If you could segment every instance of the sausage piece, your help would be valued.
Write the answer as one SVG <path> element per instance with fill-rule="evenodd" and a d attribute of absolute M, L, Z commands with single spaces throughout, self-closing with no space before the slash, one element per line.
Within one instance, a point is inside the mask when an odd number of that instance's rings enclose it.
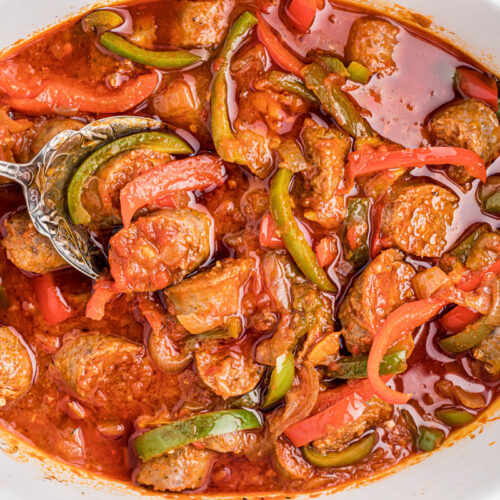
<path fill-rule="evenodd" d="M 240 305 L 240 289 L 247 281 L 254 265 L 253 259 L 243 258 L 241 259 L 227 259 L 223 261 L 218 261 L 212 269 L 200 273 L 183 281 L 177 285 L 171 287 L 165 292 L 170 312 L 177 316 L 178 321 L 192 334 L 202 333 L 216 328 L 225 326 L 230 318 L 241 321 L 235 317 L 238 313 Z"/>
<path fill-rule="evenodd" d="M 302 133 L 304 144 L 304 151 L 308 166 L 301 174 L 307 189 L 303 196 L 302 204 L 306 209 L 304 213 L 305 217 L 316 222 L 329 229 L 333 229 L 339 226 L 346 213 L 343 197 L 334 195 L 343 176 L 345 160 L 350 148 L 351 142 L 347 134 L 337 129 L 321 127 L 310 119 L 306 119 Z"/>
<path fill-rule="evenodd" d="M 217 395 L 225 399 L 245 394 L 255 388 L 263 373 L 264 367 L 256 363 L 253 359 L 248 345 L 236 345 L 226 344 L 222 341 L 210 340 L 202 343 L 195 353 L 197 372 L 202 381 Z"/>
<path fill-rule="evenodd" d="M 31 385 L 33 377 L 33 368 L 31 359 L 27 349 L 16 333 L 8 327 L 0 327 L 0 407 L 4 406 L 8 402 L 17 399 L 26 393 L 29 389 Z"/>
<path fill-rule="evenodd" d="M 131 180 L 148 171 L 171 160 L 171 155 L 151 148 L 143 147 L 121 153 L 113 157 L 98 169 L 89 179 L 84 188 L 82 195 L 82 202 L 85 208 L 91 215 L 92 222 L 101 224 L 116 224 L 120 222 L 120 191 Z"/>
<path fill-rule="evenodd" d="M 87 334 L 83 334 L 66 340 L 53 358 L 54 366 L 63 380 L 68 384 L 78 397 L 88 400 L 102 384 L 106 384 L 110 375 L 118 365 L 129 362 L 143 355 L 144 350 L 142 346 L 122 337 L 95 332 Z"/>
<path fill-rule="evenodd" d="M 110 239 L 109 261 L 111 274 L 118 290 L 126 292 L 139 291 L 143 292 L 160 290 L 178 281 L 194 270 L 207 259 L 210 253 L 210 218 L 204 213 L 189 209 L 165 209 L 140 218 L 126 229 L 122 229 Z"/>
<path fill-rule="evenodd" d="M 368 352 L 374 335 L 386 317 L 397 307 L 414 298 L 414 294 L 411 281 L 416 272 L 413 267 L 403 261 L 403 253 L 395 249 L 389 249 L 378 255 L 365 269 L 350 289 L 346 298 L 340 307 L 338 315 L 343 327 L 343 333 L 347 347 L 352 354 L 363 354 Z"/>
<path fill-rule="evenodd" d="M 188 445 L 169 454 L 158 457 L 141 464 L 136 479 L 139 484 L 152 487 L 155 491 L 179 491 L 195 489 L 201 486 L 211 469 L 216 453 L 212 451 L 195 448 L 194 446 Z"/>
<path fill-rule="evenodd" d="M 249 450 L 257 441 L 257 434 L 252 431 L 237 431 L 223 434 L 207 438 L 203 440 L 203 444 L 209 449 L 221 453 L 225 453 L 242 454 Z"/>
<path fill-rule="evenodd" d="M 212 48 L 222 43 L 229 25 L 229 17 L 234 5 L 234 0 L 181 0 L 176 8 L 171 10 L 170 14 L 173 18 L 170 22 L 170 44 L 181 47 L 195 47 Z"/>
<path fill-rule="evenodd" d="M 312 442 L 312 447 L 321 452 L 336 451 L 341 451 L 354 439 L 361 436 L 364 432 L 390 418 L 392 414 L 393 409 L 392 405 L 373 396 L 367 403 L 363 412 L 358 418 L 339 427 L 327 435 Z"/>
<path fill-rule="evenodd" d="M 352 25 L 345 50 L 345 56 L 348 61 L 355 61 L 360 63 L 370 69 L 372 73 L 383 72 L 390 75 L 396 68 L 396 64 L 393 59 L 393 54 L 394 48 L 397 43 L 397 36 L 400 30 L 388 21 L 371 16 L 358 18 Z"/>
<path fill-rule="evenodd" d="M 473 99 L 468 99 L 443 108 L 434 114 L 429 123 L 429 130 L 432 142 L 438 146 L 445 145 L 470 149 L 480 156 L 486 164 L 491 163 L 500 153 L 500 126 L 499 121 L 492 109 L 484 103 Z"/>
<path fill-rule="evenodd" d="M 31 144 L 31 151 L 33 155 L 37 154 L 51 139 L 64 130 L 79 130 L 86 124 L 82 121 L 66 118 L 68 119 L 54 119 L 46 121 L 39 129 Z"/>
<path fill-rule="evenodd" d="M 15 214 L 5 221 L 7 236 L 2 240 L 2 244 L 6 250 L 8 259 L 18 268 L 33 273 L 44 274 L 68 265 L 64 259 L 59 255 L 48 238 L 39 233 L 35 228 L 27 211 L 23 211 Z"/>
<path fill-rule="evenodd" d="M 301 452 L 282 435 L 278 438 L 274 444 L 274 448 L 273 461 L 280 473 L 285 477 L 289 479 L 309 479 L 314 473 L 314 467 L 304 459 Z"/>
<path fill-rule="evenodd" d="M 458 205 L 458 197 L 446 188 L 430 183 L 410 185 L 406 184 L 394 187 L 383 210 L 381 231 L 383 235 L 390 238 L 402 251 L 422 257 L 440 257 L 448 243 L 447 238 L 447 232 L 453 221 L 454 213 Z"/>

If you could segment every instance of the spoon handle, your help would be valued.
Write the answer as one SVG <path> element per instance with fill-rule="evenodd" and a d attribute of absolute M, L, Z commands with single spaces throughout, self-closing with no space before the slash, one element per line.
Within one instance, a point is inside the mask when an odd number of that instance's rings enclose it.
<path fill-rule="evenodd" d="M 32 163 L 20 164 L 12 163 L 0 160 L 0 175 L 9 179 L 25 187 L 28 187 L 34 179 L 35 167 Z"/>

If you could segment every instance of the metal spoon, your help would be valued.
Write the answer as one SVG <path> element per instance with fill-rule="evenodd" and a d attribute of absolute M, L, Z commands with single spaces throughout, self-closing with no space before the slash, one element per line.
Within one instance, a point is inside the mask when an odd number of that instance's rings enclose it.
<path fill-rule="evenodd" d="M 46 144 L 30 163 L 18 164 L 0 161 L 0 175 L 14 181 L 22 186 L 29 214 L 37 231 L 49 238 L 57 251 L 69 264 L 91 278 L 96 278 L 103 269 L 106 260 L 89 233 L 82 227 L 73 224 L 67 210 L 66 197 L 67 187 L 75 171 L 83 159 L 105 143 L 125 135 L 146 130 L 152 130 L 161 128 L 163 123 L 149 118 L 130 116 L 117 116 L 95 121 L 76 131 L 68 130 L 61 132 Z"/>

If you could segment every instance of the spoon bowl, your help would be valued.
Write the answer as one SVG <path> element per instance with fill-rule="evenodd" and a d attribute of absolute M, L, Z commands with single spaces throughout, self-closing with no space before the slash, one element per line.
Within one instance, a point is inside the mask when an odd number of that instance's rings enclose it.
<path fill-rule="evenodd" d="M 21 185 L 29 214 L 37 231 L 48 237 L 59 254 L 72 266 L 84 274 L 95 279 L 104 268 L 105 258 L 89 232 L 82 227 L 73 224 L 68 212 L 66 198 L 67 187 L 76 169 L 87 156 L 106 143 L 123 136 L 142 131 L 160 129 L 163 125 L 159 121 L 143 117 L 127 116 L 119 116 L 96 120 L 76 131 L 68 130 L 61 132 L 47 143 L 30 163 L 18 164 L 0 161 L 0 175 L 5 177 Z"/>

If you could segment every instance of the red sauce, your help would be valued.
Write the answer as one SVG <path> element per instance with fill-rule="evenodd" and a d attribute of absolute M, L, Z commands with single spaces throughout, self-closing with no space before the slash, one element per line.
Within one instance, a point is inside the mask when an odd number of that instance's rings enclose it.
<path fill-rule="evenodd" d="M 168 409 L 174 412 L 192 409 L 217 409 L 222 402 L 200 383 L 195 368 L 191 366 L 178 375 L 168 375 L 155 370 L 132 388 L 133 399 L 128 401 L 111 382 L 103 400 L 78 403 L 55 382 L 51 373 L 52 356 L 65 335 L 73 330 L 100 331 L 117 334 L 142 343 L 150 331 L 137 312 L 133 298 L 124 295 L 109 305 L 104 321 L 95 322 L 85 317 L 84 310 L 92 282 L 73 270 L 57 272 L 56 281 L 75 312 L 71 319 L 54 327 L 48 326 L 38 312 L 32 277 L 14 267 L 0 251 L 0 268 L 3 284 L 14 306 L 0 313 L 1 323 L 15 327 L 35 354 L 37 369 L 34 383 L 27 396 L 0 409 L 0 421 L 14 433 L 59 459 L 109 477 L 130 480 L 135 461 L 129 447 L 129 437 L 135 432 L 138 416 L 158 414 Z M 364 110 L 372 127 L 384 137 L 408 147 L 416 147 L 427 142 L 422 130 L 430 112 L 456 98 L 450 81 L 457 66 L 472 64 L 465 56 L 436 40 L 392 21 L 400 27 L 394 58 L 398 69 L 389 77 L 373 77 L 367 86 L 349 83 L 345 88 Z M 202 491 L 213 493 L 271 490 L 288 491 L 315 490 L 334 486 L 354 478 L 362 478 L 393 465 L 417 450 L 401 422 L 400 409 L 392 416 L 396 426 L 378 430 L 381 439 L 370 459 L 359 464 L 332 471 L 319 471 L 311 481 L 284 479 L 274 469 L 270 452 L 253 459 L 220 454 Z M 441 379 L 449 380 L 472 392 L 481 394 L 489 405 L 499 393 L 499 383 L 487 378 L 467 356 L 448 357 L 435 344 L 443 333 L 435 323 L 416 334 L 416 347 L 408 363 L 408 370 L 396 378 L 395 387 L 416 394 L 407 407 L 418 424 L 430 420 L 449 434 L 448 428 L 433 421 L 433 410 L 452 401 L 435 393 L 435 383 Z M 83 33 L 77 22 L 35 39 L 13 56 L 16 62 L 29 62 L 38 74 L 63 74 L 91 84 L 99 83 L 117 61 L 96 49 L 93 38 Z M 300 36 L 294 31 L 278 8 L 269 6 L 265 18 L 297 55 L 304 57 L 317 48 L 342 55 L 352 22 L 367 12 L 326 2 L 325 8 L 318 12 L 311 32 Z M 258 235 L 258 224 L 247 216 L 238 222 L 226 209 L 229 204 L 237 205 L 248 185 L 268 191 L 270 183 L 253 179 L 246 173 L 230 171 L 230 177 L 239 187 L 235 190 L 222 187 L 198 201 L 210 209 L 220 234 L 235 231 L 240 224 L 251 236 L 241 244 L 252 248 Z M 448 187 L 460 197 L 460 204 L 447 240 L 450 246 L 473 224 L 485 221 L 498 228 L 498 219 L 486 216 L 478 207 L 474 189 L 465 193 L 443 173 L 437 170 L 424 169 L 412 172 L 416 176 L 424 176 Z M 154 17 L 158 26 L 156 47 L 168 46 L 168 21 L 166 10 L 175 8 L 176 0 L 150 2 L 117 9 L 127 20 L 120 32 L 129 33 L 131 22 L 145 15 Z M 20 190 L 15 187 L 1 187 L 0 218 L 25 206 Z M 344 261 L 338 259 L 330 268 L 330 275 L 342 287 L 337 299 L 337 304 L 354 277 Z M 124 434 L 114 439 L 101 435 L 97 425 L 118 420 L 125 430 Z M 201 149 L 212 149 L 206 136 L 178 129 L 194 146 L 200 140 Z M 233 349 L 248 349 L 257 337 L 250 329 Z M 318 243 L 326 232 L 303 223 L 312 243 Z M 235 253 L 218 238 L 213 259 Z M 258 283 L 253 283 L 255 300 L 270 300 Z M 289 134 L 297 130 L 300 120 L 278 133 Z M 232 16 L 254 4 L 241 1 Z M 139 106 L 133 113 L 147 116 L 151 109 Z M 421 267 L 429 266 L 429 261 L 414 259 L 413 263 Z M 236 117 L 238 104 L 233 98 L 231 114 Z M 63 56 L 69 44 L 72 49 L 70 61 Z M 498 161 L 489 171 L 494 173 L 500 170 Z M 201 70 L 209 73 L 212 67 L 207 63 Z"/>

